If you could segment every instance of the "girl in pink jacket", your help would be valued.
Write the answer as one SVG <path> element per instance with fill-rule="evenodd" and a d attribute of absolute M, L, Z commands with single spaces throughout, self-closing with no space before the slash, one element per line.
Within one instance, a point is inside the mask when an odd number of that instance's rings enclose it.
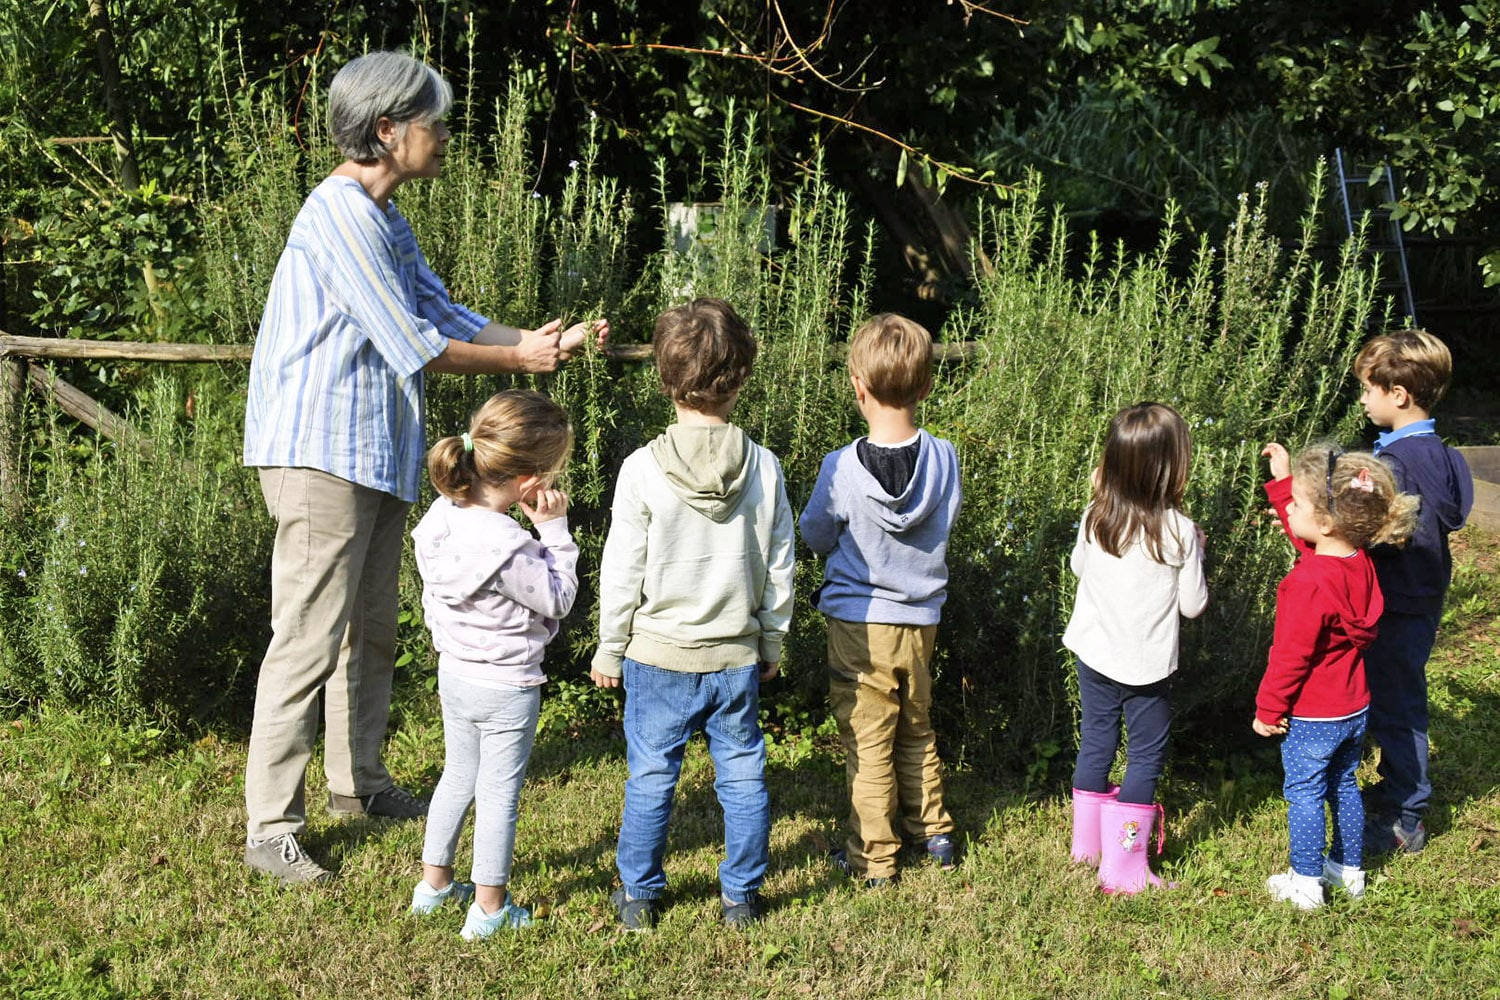
<path fill-rule="evenodd" d="M 543 652 L 576 597 L 578 549 L 567 528 L 568 497 L 552 485 L 568 459 L 574 436 L 565 410 L 540 393 L 513 389 L 493 395 L 474 415 L 468 433 L 439 440 L 428 454 L 428 471 L 440 495 L 413 532 L 417 565 L 423 581 L 423 609 L 439 658 L 438 682 L 443 711 L 446 755 L 444 772 L 430 803 L 423 852 L 423 878 L 413 890 L 412 913 L 431 913 L 451 898 L 460 903 L 473 899 L 460 935 L 467 940 L 487 937 L 500 928 L 527 926 L 531 913 L 513 902 L 508 892 L 519 796 L 538 721 Z M 476 807 L 471 884 L 453 880 L 453 856 L 470 802 Z M 510 515 L 517 505 L 537 529 L 535 537 Z"/>

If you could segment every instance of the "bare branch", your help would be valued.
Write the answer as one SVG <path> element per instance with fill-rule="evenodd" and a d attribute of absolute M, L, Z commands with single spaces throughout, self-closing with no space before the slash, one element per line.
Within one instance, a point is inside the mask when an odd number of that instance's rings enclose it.
<path fill-rule="evenodd" d="M 997 182 L 971 176 L 971 169 L 939 160 L 924 151 L 880 130 L 852 119 L 807 107 L 782 98 L 783 103 L 794 109 L 871 135 L 895 146 L 932 167 L 952 177 L 977 186 L 1012 192 L 1021 190 L 1021 186 Z"/>

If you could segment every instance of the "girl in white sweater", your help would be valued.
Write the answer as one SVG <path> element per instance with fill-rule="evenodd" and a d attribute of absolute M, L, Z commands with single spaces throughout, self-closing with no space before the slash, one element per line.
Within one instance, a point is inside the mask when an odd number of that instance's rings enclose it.
<path fill-rule="evenodd" d="M 1199 616 L 1208 601 L 1202 566 L 1204 538 L 1200 529 L 1180 511 L 1190 465 L 1190 429 L 1176 411 L 1162 404 L 1141 403 L 1118 412 L 1111 423 L 1102 461 L 1093 474 L 1094 496 L 1082 519 L 1070 566 L 1080 580 L 1074 610 L 1062 641 L 1076 655 L 1081 708 L 1080 749 L 1073 780 L 1073 860 L 1097 865 L 1103 891 L 1131 893 L 1162 882 L 1148 870 L 1146 851 L 1153 825 L 1158 826 L 1158 854 L 1161 850 L 1160 807 L 1154 803 L 1156 786 L 1163 769 L 1171 722 L 1170 679 L 1177 667 L 1179 618 Z M 1122 718 L 1127 736 L 1127 765 L 1121 786 L 1110 785 L 1108 778 L 1117 752 Z"/>

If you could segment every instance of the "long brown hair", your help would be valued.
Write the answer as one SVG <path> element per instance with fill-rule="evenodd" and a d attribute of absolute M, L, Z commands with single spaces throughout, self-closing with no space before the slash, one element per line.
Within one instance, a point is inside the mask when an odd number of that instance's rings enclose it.
<path fill-rule="evenodd" d="M 566 410 L 546 396 L 531 390 L 506 390 L 493 395 L 472 416 L 465 444 L 463 436 L 444 437 L 430 448 L 426 467 L 437 491 L 458 503 L 466 501 L 475 482 L 500 483 L 520 476 L 537 475 L 549 481 L 564 469 L 573 443 L 573 430 Z"/>
<path fill-rule="evenodd" d="M 1121 557 L 1131 544 L 1142 543 L 1153 560 L 1163 562 L 1163 543 L 1169 510 L 1181 508 L 1191 460 L 1191 435 L 1185 420 L 1170 406 L 1146 401 L 1119 411 L 1112 420 L 1095 480 L 1094 498 L 1085 518 L 1086 535 L 1112 556 Z"/>

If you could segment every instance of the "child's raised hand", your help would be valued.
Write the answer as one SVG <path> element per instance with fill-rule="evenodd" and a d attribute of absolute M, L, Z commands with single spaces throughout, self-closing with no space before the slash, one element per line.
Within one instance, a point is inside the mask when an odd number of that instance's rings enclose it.
<path fill-rule="evenodd" d="M 1263 448 L 1261 455 L 1269 459 L 1270 473 L 1273 479 L 1283 479 L 1291 474 L 1289 453 L 1284 446 L 1276 442 L 1270 442 Z"/>
<path fill-rule="evenodd" d="M 523 500 L 518 503 L 532 524 L 538 524 L 566 516 L 569 502 L 567 495 L 559 490 L 547 489 L 537 491 L 533 498 L 534 506 L 528 504 Z"/>
<path fill-rule="evenodd" d="M 1259 736 L 1266 737 L 1285 735 L 1288 730 L 1288 721 L 1284 718 L 1280 719 L 1275 725 L 1270 725 L 1263 722 L 1258 717 L 1252 720 L 1253 729 Z"/>

